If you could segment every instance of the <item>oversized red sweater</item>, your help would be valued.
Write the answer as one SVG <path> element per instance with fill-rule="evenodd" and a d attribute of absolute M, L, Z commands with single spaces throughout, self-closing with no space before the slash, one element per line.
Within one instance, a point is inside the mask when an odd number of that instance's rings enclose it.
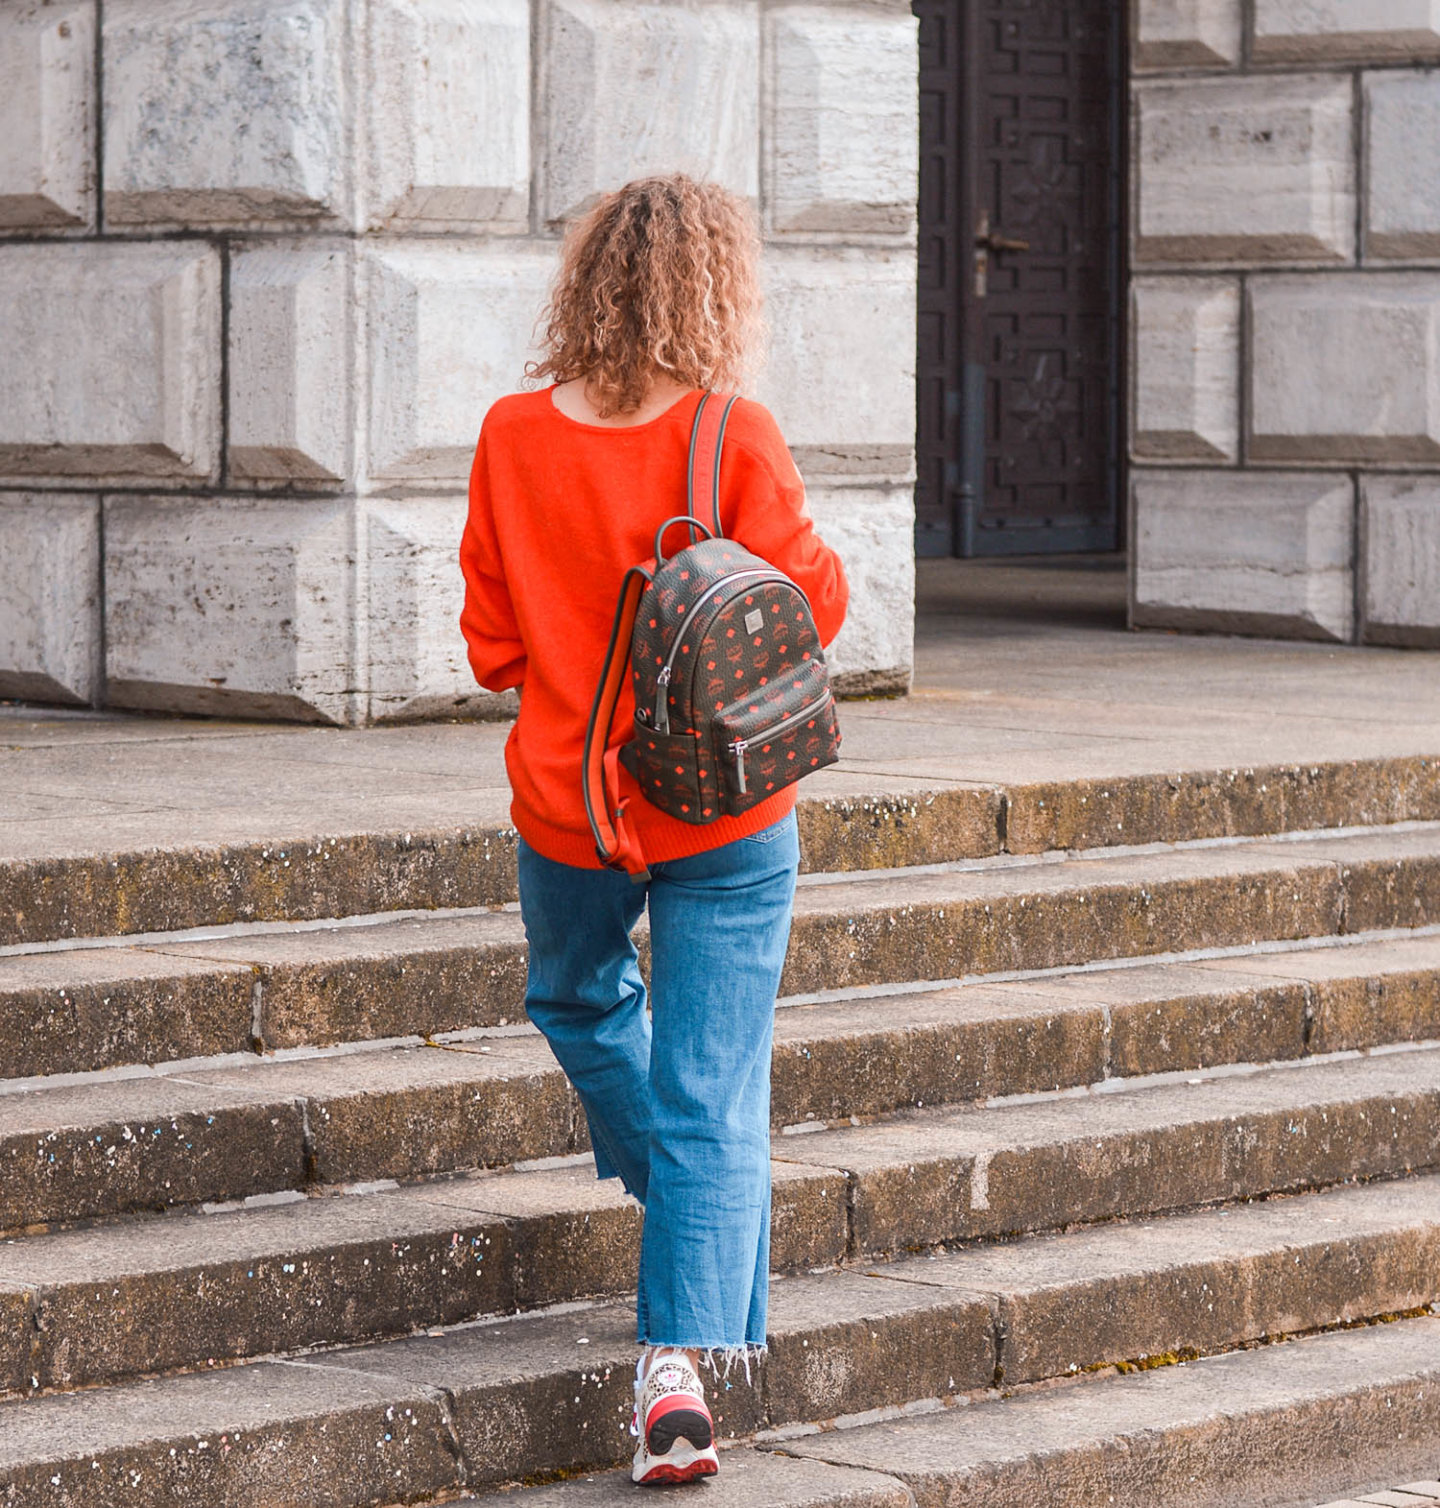
<path fill-rule="evenodd" d="M 583 424 L 559 412 L 548 389 L 502 398 L 486 414 L 471 474 L 469 512 L 459 554 L 467 593 L 461 623 L 476 679 L 490 691 L 522 687 L 521 712 L 505 746 L 515 827 L 534 849 L 553 860 L 579 867 L 600 868 L 585 809 L 581 776 L 585 733 L 625 570 L 651 556 L 655 529 L 668 517 L 684 511 L 689 436 L 699 394 L 688 395 L 650 422 L 621 428 Z M 792 577 L 808 596 L 823 644 L 832 641 L 844 618 L 849 589 L 839 558 L 814 532 L 799 475 L 772 415 L 761 404 L 741 399 L 730 413 L 720 472 L 721 520 L 728 535 Z M 772 825 L 794 807 L 794 785 L 740 816 L 692 826 L 669 816 L 643 799 L 629 774 L 622 771 L 622 794 L 631 797 L 626 820 L 650 863 L 704 851 Z M 630 737 L 634 714 L 628 676 L 611 734 L 611 747 Z"/>

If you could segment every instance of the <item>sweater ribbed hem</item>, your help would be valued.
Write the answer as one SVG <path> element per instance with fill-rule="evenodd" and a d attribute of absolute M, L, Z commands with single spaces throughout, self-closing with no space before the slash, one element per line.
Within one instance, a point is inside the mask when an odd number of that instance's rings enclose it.
<path fill-rule="evenodd" d="M 649 865 L 709 851 L 758 832 L 782 820 L 795 807 L 797 792 L 792 784 L 739 817 L 723 817 L 704 825 L 683 824 L 637 797 L 626 813 Z M 512 802 L 511 817 L 514 825 L 531 849 L 555 862 L 586 869 L 602 869 L 591 833 L 555 826 L 522 805 L 518 798 Z"/>

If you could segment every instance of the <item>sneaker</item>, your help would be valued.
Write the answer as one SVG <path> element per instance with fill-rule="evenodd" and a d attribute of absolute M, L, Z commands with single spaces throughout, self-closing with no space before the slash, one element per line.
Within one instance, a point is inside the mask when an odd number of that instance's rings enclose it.
<path fill-rule="evenodd" d="M 684 1355 L 671 1353 L 653 1363 L 643 1382 L 637 1378 L 634 1428 L 639 1438 L 633 1461 L 632 1482 L 642 1485 L 688 1482 L 718 1472 L 718 1460 L 713 1441 L 713 1423 L 697 1373 Z"/>

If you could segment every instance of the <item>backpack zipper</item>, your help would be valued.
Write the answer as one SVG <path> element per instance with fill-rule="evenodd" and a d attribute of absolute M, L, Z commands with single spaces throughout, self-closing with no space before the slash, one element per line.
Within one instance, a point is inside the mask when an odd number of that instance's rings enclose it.
<path fill-rule="evenodd" d="M 745 756 L 750 743 L 760 739 L 771 740 L 787 731 L 793 726 L 811 717 L 833 699 L 828 687 L 824 694 L 808 705 L 768 728 L 752 739 L 737 739 L 728 744 L 728 749 L 735 756 L 739 783 L 739 793 L 744 794 L 748 793 L 745 764 Z"/>
<path fill-rule="evenodd" d="M 665 661 L 657 675 L 654 725 L 658 733 L 669 734 L 669 723 L 667 690 L 671 682 L 674 667 L 685 632 L 694 621 L 699 609 L 718 592 L 736 581 L 753 577 L 761 577 L 782 582 L 789 582 L 789 578 L 772 568 L 751 568 L 724 575 L 699 595 L 690 610 L 689 615 L 678 627 Z"/>

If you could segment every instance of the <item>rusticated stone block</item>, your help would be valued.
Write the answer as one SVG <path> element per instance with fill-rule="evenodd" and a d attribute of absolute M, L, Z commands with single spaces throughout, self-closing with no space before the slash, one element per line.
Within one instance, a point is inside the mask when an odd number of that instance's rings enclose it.
<path fill-rule="evenodd" d="M 100 662 L 99 504 L 96 498 L 54 493 L 0 493 L 0 606 L 0 696 L 50 702 L 87 703 L 94 695 Z"/>
<path fill-rule="evenodd" d="M 115 706 L 330 722 L 349 720 L 354 672 L 351 665 L 352 506 L 349 502 L 295 502 L 118 497 L 107 500 L 105 513 L 106 647 L 109 701 Z"/>
<path fill-rule="evenodd" d="M 220 263 L 213 248 L 197 244 L 91 244 L 0 246 L 0 350 L 23 358 L 0 360 L 0 477 L 85 477 L 94 480 L 207 480 L 217 471 L 220 427 Z"/>
<path fill-rule="evenodd" d="M 464 496 L 375 501 L 366 505 L 364 526 L 368 559 L 369 686 L 371 718 L 381 721 L 440 716 L 468 716 L 513 707 L 513 699 L 484 692 L 476 685 L 457 626 L 465 592 L 456 554 L 468 505 Z"/>
<path fill-rule="evenodd" d="M 1440 647 L 1440 477 L 1368 477 L 1362 481 L 1363 593 L 1363 638 L 1370 643 Z"/>
<path fill-rule="evenodd" d="M 1136 88 L 1137 207 L 1135 256 L 1139 262 L 1348 261 L 1354 253 L 1355 188 L 1352 143 L 1353 92 L 1348 78 L 1320 75 L 1285 78 L 1261 77 L 1144 83 Z"/>
<path fill-rule="evenodd" d="M 776 230 L 907 232 L 915 219 L 918 117 L 916 21 L 905 11 L 798 4 L 777 7 L 768 13 L 768 63 L 767 201 Z"/>
<path fill-rule="evenodd" d="M 767 315 L 772 330 L 770 357 L 758 383 L 758 397 L 771 407 L 806 477 L 830 473 L 903 479 L 913 474 L 915 341 L 915 260 L 909 251 L 770 247 L 765 263 Z M 816 381 L 816 373 L 845 371 L 847 380 L 839 385 Z"/>
<path fill-rule="evenodd" d="M 1353 487 L 1348 477 L 1328 475 L 1269 475 L 1197 471 L 1185 473 L 1136 473 L 1134 484 L 1136 558 L 1133 619 L 1137 626 L 1191 628 L 1336 640 L 1349 639 L 1352 625 Z"/>
<path fill-rule="evenodd" d="M 1248 377 L 1249 455 L 1256 460 L 1413 462 L 1440 460 L 1440 275 L 1378 273 L 1359 277 L 1280 277 L 1250 282 L 1251 363 Z M 1303 380 L 1320 371 L 1324 380 Z"/>
<path fill-rule="evenodd" d="M 844 627 L 825 655 L 840 689 L 851 693 L 894 694 L 908 690 L 913 663 L 914 598 L 913 495 L 909 488 L 829 487 L 809 494 L 816 527 L 824 541 L 840 553 L 851 588 L 851 606 Z"/>
<path fill-rule="evenodd" d="M 90 228 L 94 219 L 94 0 L 51 3 L 23 0 L 0 11 L 0 181 L 0 231 Z"/>
<path fill-rule="evenodd" d="M 381 0 L 371 8 L 367 23 L 372 163 L 368 220 L 372 227 L 433 231 L 524 229 L 529 220 L 530 0 Z"/>
<path fill-rule="evenodd" d="M 1365 76 L 1367 193 L 1365 250 L 1368 257 L 1440 258 L 1440 76 L 1433 72 L 1382 72 Z"/>
<path fill-rule="evenodd" d="M 1136 9 L 1135 62 L 1141 68 L 1220 66 L 1237 63 L 1241 54 L 1242 20 L 1240 0 L 1140 0 Z"/>
<path fill-rule="evenodd" d="M 759 9 L 754 0 L 708 0 L 702 4 L 661 3 L 657 0 L 550 0 L 544 22 L 545 214 L 553 221 L 575 214 L 602 192 L 649 173 L 685 170 L 754 198 L 758 191 L 756 142 L 759 136 Z"/>
<path fill-rule="evenodd" d="M 105 68 L 104 183 L 106 221 L 112 226 L 169 225 L 225 226 L 337 220 L 343 212 L 346 155 L 343 64 L 344 0 L 168 0 L 158 7 L 147 0 L 106 0 L 103 27 Z"/>
<path fill-rule="evenodd" d="M 1440 56 L 1440 7 L 1432 0 L 1255 0 L 1253 52 L 1258 61 L 1294 60 L 1399 59 L 1421 61 Z"/>
<path fill-rule="evenodd" d="M 1234 461 L 1238 453 L 1240 359 L 1240 295 L 1238 282 L 1230 279 L 1140 278 L 1133 283 L 1134 379 L 1135 383 L 1133 452 L 1137 459 Z"/>
<path fill-rule="evenodd" d="M 545 297 L 557 250 L 549 243 L 520 243 L 497 246 L 419 246 L 413 243 L 377 246 L 369 251 L 365 302 L 371 321 L 370 476 L 386 481 L 465 482 L 484 413 L 491 402 L 521 385 L 536 316 Z"/>
<path fill-rule="evenodd" d="M 350 463 L 349 342 L 350 282 L 348 250 L 318 246 L 302 249 L 249 248 L 235 253 L 230 270 L 229 365 L 229 465 L 231 478 L 243 481 L 339 481 L 348 474 Z"/>

